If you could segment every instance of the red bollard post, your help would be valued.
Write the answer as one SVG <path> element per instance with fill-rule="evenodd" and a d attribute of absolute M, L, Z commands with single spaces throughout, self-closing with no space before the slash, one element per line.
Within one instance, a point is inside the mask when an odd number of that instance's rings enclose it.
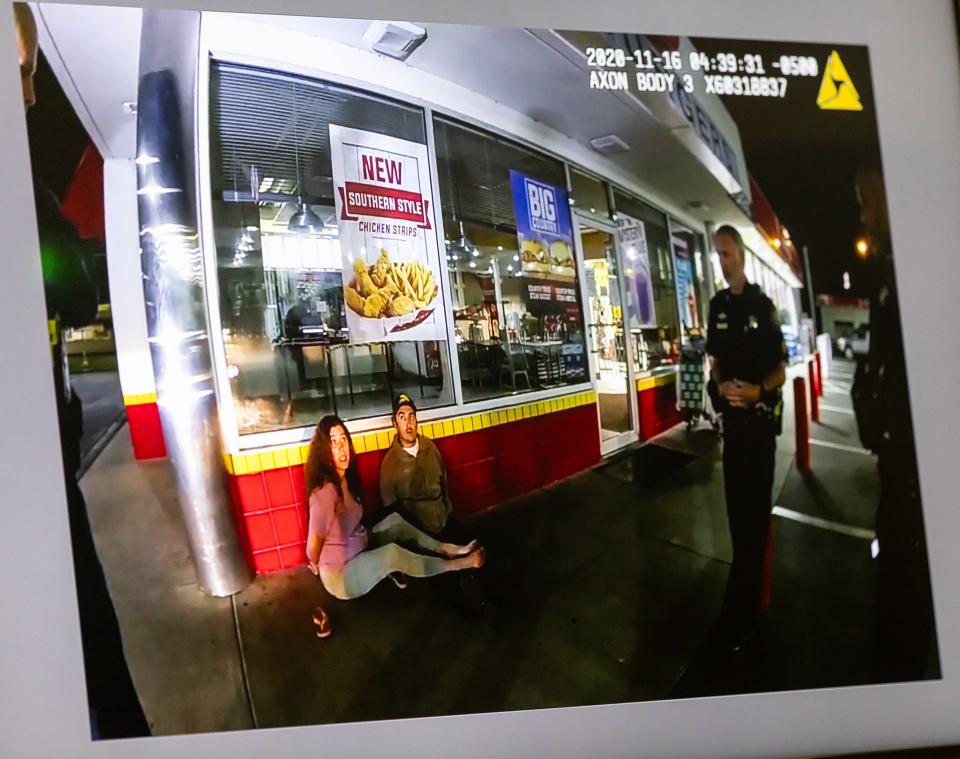
<path fill-rule="evenodd" d="M 810 386 L 810 417 L 813 422 L 819 422 L 820 420 L 817 386 L 816 377 L 816 368 L 814 360 L 808 363 L 808 370 Z"/>
<path fill-rule="evenodd" d="M 795 377 L 793 383 L 796 437 L 796 458 L 798 471 L 809 471 L 810 465 L 809 426 L 807 412 L 807 395 L 804 377 Z"/>
<path fill-rule="evenodd" d="M 817 387 L 819 397 L 823 397 L 824 393 L 822 369 L 822 364 L 821 355 L 818 351 L 814 353 L 816 365 Z"/>

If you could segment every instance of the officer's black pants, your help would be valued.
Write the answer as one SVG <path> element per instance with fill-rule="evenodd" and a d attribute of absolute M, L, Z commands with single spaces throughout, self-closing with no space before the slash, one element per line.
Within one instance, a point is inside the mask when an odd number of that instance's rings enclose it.
<path fill-rule="evenodd" d="M 899 450 L 891 454 L 881 453 L 879 462 L 880 484 L 880 499 L 876 523 L 879 552 L 877 557 L 876 634 L 874 652 L 875 679 L 879 682 L 916 680 L 937 676 L 939 671 L 933 605 L 919 488 L 919 480 L 912 451 Z"/>
<path fill-rule="evenodd" d="M 724 424 L 723 459 L 724 486 L 729 527 L 733 550 L 733 559 L 728 579 L 721 615 L 722 623 L 735 628 L 750 625 L 760 613 L 764 562 L 769 537 L 776 444 L 776 437 L 772 426 L 760 420 L 750 420 L 744 424 Z"/>

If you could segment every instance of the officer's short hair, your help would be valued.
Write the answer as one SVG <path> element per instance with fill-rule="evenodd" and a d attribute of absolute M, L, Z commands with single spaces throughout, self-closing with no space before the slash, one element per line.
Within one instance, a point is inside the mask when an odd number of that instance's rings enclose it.
<path fill-rule="evenodd" d="M 742 236 L 736 228 L 726 223 L 715 230 L 714 237 L 721 235 L 726 235 L 736 243 L 740 250 L 742 255 L 745 255 L 745 247 Z"/>

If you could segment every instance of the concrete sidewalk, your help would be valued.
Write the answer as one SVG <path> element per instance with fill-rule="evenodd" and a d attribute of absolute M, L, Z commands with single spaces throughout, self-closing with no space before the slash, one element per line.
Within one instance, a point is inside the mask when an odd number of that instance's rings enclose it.
<path fill-rule="evenodd" d="M 589 471 L 501 506 L 475 522 L 494 568 L 510 582 L 496 614 L 479 619 L 465 615 L 442 598 L 431 581 L 412 581 L 404 592 L 384 582 L 362 600 L 334 602 L 305 568 L 259 578 L 246 590 L 230 599 L 210 599 L 196 587 L 167 462 L 134 463 L 126 428 L 117 435 L 82 481 L 98 546 L 118 612 L 133 677 L 154 733 L 163 734 L 594 704 L 712 694 L 860 684 L 868 681 L 873 585 L 869 532 L 877 496 L 874 458 L 860 452 L 848 398 L 839 391 L 824 397 L 823 425 L 813 427 L 811 437 L 845 448 L 814 446 L 812 474 L 801 475 L 794 466 L 793 413 L 789 402 L 778 457 L 774 604 L 758 645 L 733 667 L 717 668 L 698 653 L 722 597 L 730 554 L 724 507 L 718 440 L 705 425 L 689 434 L 681 427 Z M 309 611 L 322 602 L 333 618 L 334 635 L 325 641 L 315 638 Z M 832 382 L 837 388 L 849 381 L 849 371 L 840 366 Z"/>

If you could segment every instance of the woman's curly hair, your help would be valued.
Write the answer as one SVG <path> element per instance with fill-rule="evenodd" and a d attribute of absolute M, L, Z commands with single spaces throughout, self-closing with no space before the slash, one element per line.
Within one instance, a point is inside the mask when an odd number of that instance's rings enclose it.
<path fill-rule="evenodd" d="M 352 439 L 346 425 L 338 416 L 329 415 L 322 418 L 316 428 L 310 444 L 309 451 L 305 467 L 305 496 L 309 512 L 309 498 L 314 490 L 330 483 L 334 485 L 342 501 L 344 496 L 331 451 L 330 434 L 334 428 L 341 427 L 346 435 L 350 451 L 350 460 L 345 475 L 348 490 L 355 500 L 362 501 L 361 484 Z"/>

